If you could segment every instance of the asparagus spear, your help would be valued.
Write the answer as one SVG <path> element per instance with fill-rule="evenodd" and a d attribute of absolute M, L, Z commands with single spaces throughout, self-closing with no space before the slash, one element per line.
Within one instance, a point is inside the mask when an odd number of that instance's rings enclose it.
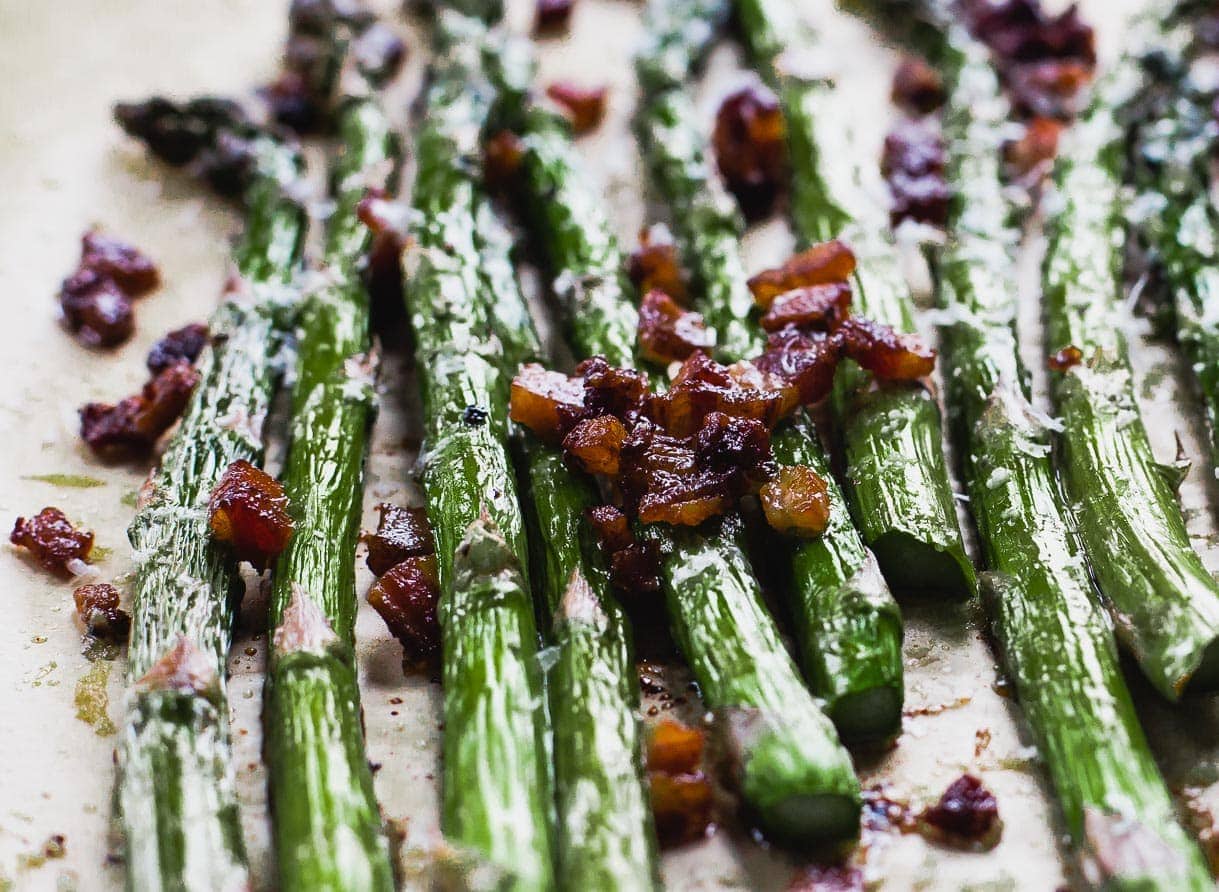
<path fill-rule="evenodd" d="M 1175 496 L 1180 470 L 1156 462 L 1135 398 L 1120 309 L 1125 201 L 1122 191 L 1122 159 L 1126 134 L 1118 119 L 1119 110 L 1143 86 L 1135 61 L 1128 57 L 1099 84 L 1090 110 L 1067 134 L 1056 166 L 1057 210 L 1047 216 L 1048 248 L 1042 271 L 1049 351 L 1053 352 L 1071 346 L 1081 351 L 1083 361 L 1051 377 L 1051 391 L 1065 425 L 1060 441 L 1063 473 L 1093 570 L 1111 609 L 1117 632 L 1153 685 L 1172 701 L 1186 690 L 1212 689 L 1219 683 L 1219 586 L 1193 549 Z"/>
<path fill-rule="evenodd" d="M 505 385 L 499 373 L 501 348 L 490 332 L 490 304 L 495 298 L 480 273 L 475 227 L 479 205 L 478 136 L 487 108 L 484 94 L 466 87 L 480 65 L 477 50 L 451 15 L 442 14 L 429 89 L 417 131 L 414 240 L 404 256 L 405 282 L 427 423 L 423 481 L 436 547 L 441 590 L 439 613 L 442 632 L 445 737 L 443 754 L 442 825 L 447 836 L 510 872 L 519 888 L 553 888 L 552 800 L 546 761 L 546 726 L 534 614 L 527 581 L 525 534 L 507 446 Z"/>
<path fill-rule="evenodd" d="M 1190 11 L 1171 16 L 1141 59 L 1147 86 L 1127 115 L 1134 130 L 1131 161 L 1133 178 L 1142 195 L 1135 203 L 1144 210 L 1135 223 L 1134 230 L 1156 273 L 1153 279 L 1171 301 L 1177 337 L 1189 363 L 1205 408 L 1211 440 L 1212 464 L 1219 463 L 1219 327 L 1219 269 L 1215 264 L 1217 252 L 1213 233 L 1219 219 L 1210 196 L 1210 163 L 1215 147 L 1212 106 L 1214 91 L 1193 71 L 1198 62 Z"/>
<path fill-rule="evenodd" d="M 949 176 L 956 190 L 950 242 L 938 255 L 938 300 L 954 320 L 943 328 L 950 403 L 972 509 L 989 569 L 980 580 L 985 605 L 1006 665 L 1046 765 L 1073 842 L 1085 860 L 1084 878 L 1091 886 L 1120 889 L 1200 889 L 1212 887 L 1200 854 L 1175 821 L 1173 805 L 1138 722 L 1106 620 L 1098 605 L 1083 553 L 1050 457 L 1051 422 L 1030 404 L 1015 342 L 1016 298 L 1014 252 L 1019 238 L 1000 178 L 999 156 L 1009 114 L 983 52 L 949 24 L 953 36 L 943 49 L 952 84 L 946 120 Z M 889 13 L 910 12 L 906 3 L 884 5 Z"/>
<path fill-rule="evenodd" d="M 660 546 L 662 584 L 673 635 L 692 669 L 708 705 L 720 715 L 736 763 L 738 784 L 743 798 L 763 828 L 781 839 L 798 842 L 851 839 L 858 833 L 859 791 L 849 758 L 829 722 L 805 688 L 770 616 L 766 612 L 743 545 L 739 519 L 727 518 L 717 538 L 704 531 L 650 526 L 641 531 Z M 523 187 L 534 233 L 547 256 L 574 345 L 581 355 L 603 355 L 613 365 L 629 365 L 633 358 L 635 317 L 622 276 L 623 258 L 599 196 L 592 189 L 574 150 L 565 120 L 526 99 L 529 66 L 497 67 L 501 89 L 500 106 L 524 139 Z"/>
<path fill-rule="evenodd" d="M 300 314 L 291 447 L 283 477 L 295 516 L 296 532 L 277 563 L 270 605 L 272 648 L 266 698 L 266 745 L 279 885 L 294 889 L 393 889 L 393 873 L 364 746 L 354 651 L 354 552 L 359 529 L 365 444 L 372 413 L 367 295 L 361 282 L 360 266 L 370 239 L 356 216 L 356 206 L 368 187 L 385 179 L 394 156 L 394 138 L 384 115 L 372 99 L 349 100 L 337 114 L 341 148 L 332 171 L 337 207 L 328 222 L 325 281 L 304 299 Z"/>
<path fill-rule="evenodd" d="M 301 161 L 295 148 L 250 130 L 236 118 L 233 105 L 200 99 L 180 108 L 161 100 L 116 108 L 118 122 L 173 162 L 202 153 L 232 148 L 239 137 L 248 155 L 245 234 L 233 253 L 238 272 L 212 322 L 213 346 L 202 362 L 200 383 L 149 484 L 129 530 L 135 566 L 129 674 L 133 684 L 118 750 L 119 777 L 116 802 L 124 837 L 130 889 L 210 889 L 243 887 L 247 870 L 231 767 L 225 700 L 225 660 L 231 640 L 233 609 L 242 583 L 228 555 L 211 544 L 205 503 L 224 470 L 238 458 L 258 462 L 263 453 L 262 426 L 278 376 L 278 357 L 291 320 L 295 293 L 288 285 L 298 268 L 305 223 L 301 208 L 290 196 L 299 179 Z"/>
<path fill-rule="evenodd" d="M 871 376 L 849 362 L 840 373 L 833 402 L 846 460 L 846 493 L 865 543 L 874 551 L 889 582 L 895 589 L 920 591 L 953 598 L 969 597 L 975 586 L 974 571 L 962 541 L 943 452 L 941 420 L 935 399 L 923 386 L 903 384 L 874 386 Z M 850 124 L 857 112 L 824 76 L 814 77 L 794 70 L 795 48 L 804 54 L 814 53 L 817 39 L 795 23 L 793 9 L 781 0 L 740 0 L 737 7 L 751 53 L 780 97 L 786 120 L 792 176 L 792 222 L 802 245 L 842 236 L 858 256 L 854 302 L 860 314 L 906 332 L 915 330 L 913 307 L 888 230 L 887 212 L 875 197 L 884 193 L 875 165 L 854 143 Z"/>
<path fill-rule="evenodd" d="M 812 692 L 823 702 L 842 739 L 850 741 L 891 738 L 900 728 L 903 695 L 900 612 L 870 551 L 863 545 L 814 431 L 802 422 L 776 432 L 773 447 L 778 462 L 810 466 L 829 483 L 832 525 L 818 539 L 802 541 L 790 548 L 791 571 L 788 586 L 802 664 Z M 709 167 L 693 104 L 685 95 L 682 73 L 696 69 L 715 32 L 690 23 L 687 14 L 704 24 L 727 19 L 727 2 L 687 5 L 666 0 L 654 0 L 649 4 L 645 31 L 651 38 L 637 58 L 637 70 L 646 95 L 635 123 L 655 186 L 669 207 L 685 264 L 701 297 L 701 311 L 718 334 L 718 353 L 728 363 L 755 355 L 764 348 L 760 330 L 747 321 L 753 305 L 738 247 L 743 223 Z M 656 70 L 657 59 L 665 59 L 675 78 Z"/>
<path fill-rule="evenodd" d="M 533 553 L 559 659 L 546 677 L 552 717 L 557 815 L 557 885 L 565 889 L 658 889 L 659 871 L 651 809 L 642 773 L 641 738 L 636 708 L 640 702 L 628 619 L 612 593 L 606 566 L 584 515 L 587 509 L 599 503 L 592 481 L 568 468 L 561 453 L 521 430 L 514 439 L 527 483 L 525 505 L 530 518 Z M 488 202 L 482 200 L 476 223 L 483 275 L 494 302 L 491 326 L 505 348 L 500 370 L 507 382 L 523 362 L 544 362 L 543 349 L 511 263 L 512 237 Z"/>

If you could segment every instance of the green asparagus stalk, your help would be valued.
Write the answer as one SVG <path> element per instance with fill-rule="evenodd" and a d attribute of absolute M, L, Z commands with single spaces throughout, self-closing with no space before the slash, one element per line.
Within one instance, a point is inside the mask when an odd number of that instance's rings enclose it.
<path fill-rule="evenodd" d="M 559 451 L 518 430 L 514 440 L 527 483 L 524 504 L 529 515 L 536 574 L 551 621 L 551 635 L 559 657 L 546 678 L 552 718 L 557 817 L 557 885 L 564 889 L 658 889 L 659 869 L 651 810 L 642 770 L 642 744 L 637 710 L 639 699 L 629 621 L 613 594 L 604 561 L 584 514 L 599 502 L 593 482 L 568 467 Z M 507 382 L 525 362 L 546 362 L 546 357 L 511 262 L 512 236 L 487 201 L 481 201 L 476 227 L 483 275 L 494 301 L 491 325 L 504 348 L 501 372 Z"/>
<path fill-rule="evenodd" d="M 739 519 L 728 518 L 717 537 L 700 530 L 647 526 L 641 532 L 656 542 L 662 555 L 661 575 L 671 629 L 700 686 L 706 702 L 721 717 L 729 746 L 735 756 L 736 779 L 743 799 L 763 828 L 784 841 L 841 841 L 857 835 L 860 803 L 858 781 L 832 726 L 803 685 L 768 613 L 744 549 Z M 590 188 L 564 120 L 524 98 L 529 84 L 512 78 L 528 71 L 528 66 L 500 67 L 501 105 L 523 137 L 525 148 L 522 177 L 533 230 L 547 257 L 574 346 L 580 355 L 603 355 L 611 364 L 628 365 L 633 361 L 636 315 L 627 298 L 628 286 L 623 279 L 623 257 L 599 196 Z"/>
<path fill-rule="evenodd" d="M 999 156 L 1009 111 L 982 50 L 949 25 L 952 35 L 944 50 L 952 84 L 945 121 L 949 175 L 956 191 L 949 244 L 938 254 L 938 299 L 951 320 L 943 329 L 949 398 L 972 510 L 989 570 L 981 579 L 983 600 L 1004 660 L 1050 776 L 1070 837 L 1084 863 L 1083 879 L 1089 886 L 1110 889 L 1204 889 L 1212 886 L 1199 852 L 1175 821 L 1173 805 L 1138 722 L 1106 618 L 1099 607 L 1084 555 L 1049 455 L 1053 423 L 1030 404 L 1017 351 L 1015 251 L 1019 238 L 1000 178 Z M 908 4 L 885 4 L 890 15 L 908 11 Z"/>
<path fill-rule="evenodd" d="M 266 699 L 266 746 L 279 886 L 292 889 L 393 890 L 393 873 L 364 745 L 354 651 L 355 592 L 354 555 L 359 530 L 365 447 L 373 412 L 368 300 L 359 269 L 369 245 L 368 231 L 356 217 L 356 206 L 368 187 L 384 184 L 395 155 L 393 134 L 384 115 L 372 99 L 355 99 L 340 107 L 337 124 L 341 147 L 332 170 L 337 208 L 329 219 L 323 281 L 304 298 L 298 323 L 297 367 L 290 449 L 283 478 L 295 519 L 295 534 L 276 565 L 270 604 L 272 647 Z"/>
<path fill-rule="evenodd" d="M 795 48 L 805 55 L 815 52 L 816 36 L 799 27 L 787 0 L 740 0 L 737 7 L 749 50 L 778 94 L 785 114 L 792 176 L 791 215 L 798 242 L 804 245 L 840 236 L 850 244 L 858 259 L 853 302 L 860 314 L 908 333 L 915 330 L 914 309 L 889 232 L 887 211 L 876 197 L 885 194 L 874 161 L 858 148 L 851 130 L 857 112 L 827 78 L 797 71 Z M 975 588 L 974 569 L 964 549 L 944 455 L 941 422 L 936 398 L 921 385 L 876 383 L 869 374 L 848 361 L 840 371 L 833 403 L 846 461 L 846 495 L 865 543 L 875 554 L 891 587 L 952 598 L 968 597 Z"/>
<path fill-rule="evenodd" d="M 488 108 L 485 95 L 468 87 L 480 63 L 476 46 L 462 37 L 463 27 L 454 14 L 443 14 L 436 32 L 438 52 L 417 133 L 414 240 L 404 254 L 405 282 L 427 423 L 423 475 L 429 519 L 435 536 L 441 592 L 439 613 L 442 635 L 445 734 L 443 751 L 442 827 L 448 838 L 507 870 L 517 889 L 546 889 L 554 887 L 552 828 L 553 804 L 548 774 L 543 682 L 537 658 L 537 633 L 527 577 L 525 533 L 508 451 L 506 389 L 500 373 L 502 347 L 491 333 L 490 306 L 495 297 L 480 273 L 477 235 L 479 136 Z"/>
<path fill-rule="evenodd" d="M 884 740 L 900 731 L 903 696 L 900 612 L 870 551 L 863 545 L 815 432 L 801 422 L 775 433 L 774 450 L 778 462 L 809 465 L 828 482 L 832 523 L 822 536 L 790 547 L 791 573 L 786 583 L 802 664 L 812 692 L 822 701 L 840 736 L 846 741 Z M 666 78 L 653 71 L 657 58 L 665 58 L 675 73 L 695 70 L 715 32 L 691 26 L 685 15 L 697 15 L 700 23 L 725 20 L 728 12 L 727 2 L 687 5 L 664 0 L 650 2 L 644 31 L 651 37 L 636 59 L 645 97 L 636 124 L 654 186 L 668 205 L 685 265 L 701 298 L 700 309 L 717 333 L 719 357 L 730 362 L 757 355 L 763 348 L 762 331 L 748 320 L 753 305 L 738 247 L 742 221 L 707 163 L 695 111 L 681 78 Z"/>
<path fill-rule="evenodd" d="M 1135 59 L 1128 56 L 1104 78 L 1085 117 L 1067 132 L 1055 170 L 1056 202 L 1047 217 L 1048 248 L 1042 271 L 1049 351 L 1072 347 L 1081 351 L 1083 361 L 1051 377 L 1052 396 L 1066 426 L 1060 438 L 1061 466 L 1095 576 L 1110 606 L 1117 632 L 1155 688 L 1172 701 L 1186 690 L 1213 689 L 1219 682 L 1219 587 L 1191 545 L 1176 496 L 1180 469 L 1156 462 L 1136 401 L 1121 314 L 1126 201 L 1122 189 L 1125 130 L 1117 115 L 1144 85 Z"/>
<path fill-rule="evenodd" d="M 1177 339 L 1190 365 L 1207 417 L 1213 466 L 1219 463 L 1219 314 L 1219 253 L 1214 234 L 1219 219 L 1209 193 L 1211 182 L 1210 165 L 1216 142 L 1212 114 L 1213 89 L 1192 70 L 1198 62 L 1190 11 L 1170 17 L 1141 60 L 1147 87 L 1128 114 L 1133 131 L 1131 162 L 1133 179 L 1141 194 L 1134 204 L 1144 210 L 1132 222 L 1143 251 L 1154 269 L 1153 280 L 1172 306 Z"/>
<path fill-rule="evenodd" d="M 232 633 L 233 609 L 243 586 L 229 555 L 212 544 L 208 531 L 207 500 L 226 468 L 239 458 L 259 463 L 263 452 L 262 427 L 279 373 L 279 355 L 292 319 L 294 292 L 289 285 L 298 268 L 305 221 L 300 206 L 290 197 L 298 182 L 301 163 L 296 149 L 263 135 L 249 138 L 251 175 L 244 192 L 247 228 L 234 253 L 237 271 L 222 305 L 212 319 L 213 345 L 201 362 L 201 379 L 157 470 L 145 488 L 129 531 L 135 565 L 129 675 L 133 683 L 118 749 L 119 776 L 116 803 L 124 838 L 129 889 L 232 889 L 246 886 L 247 868 L 231 765 L 225 698 L 225 664 Z M 163 115 L 206 142 L 226 135 L 221 104 L 204 100 L 174 112 L 160 100 Z M 148 137 L 140 125 L 152 103 L 115 109 L 120 123 L 137 135 Z"/>

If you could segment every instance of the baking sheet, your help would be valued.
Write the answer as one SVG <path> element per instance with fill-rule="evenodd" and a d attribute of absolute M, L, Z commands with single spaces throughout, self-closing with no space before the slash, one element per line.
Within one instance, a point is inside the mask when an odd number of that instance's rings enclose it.
<path fill-rule="evenodd" d="M 5 190 L 0 212 L 0 302 L 7 315 L 0 355 L 7 384 L 0 393 L 0 522 L 55 504 L 97 532 L 101 578 L 120 582 L 130 566 L 125 530 L 145 468 L 100 465 L 78 441 L 75 409 L 88 400 L 113 400 L 141 386 L 145 351 L 166 329 L 207 317 L 221 289 L 229 240 L 240 219 L 183 176 L 152 163 L 109 122 L 112 101 L 150 94 L 241 93 L 273 76 L 283 35 L 286 2 L 199 0 L 189 4 L 63 0 L 55 4 L 0 0 L 0 165 Z M 121 721 L 123 661 L 88 661 L 72 616 L 71 585 L 48 577 L 5 544 L 0 552 L 0 794 L 0 889 L 115 889 L 124 881 L 109 832 L 115 722 Z M 1016 707 L 998 673 L 978 605 L 906 604 L 907 713 L 901 738 L 890 751 L 859 757 L 864 784 L 884 783 L 893 797 L 924 805 L 965 769 L 978 773 L 997 796 L 1005 825 L 1002 843 L 986 855 L 950 852 L 915 836 L 885 837 L 868 851 L 868 877 L 887 889 L 1053 889 L 1070 879 L 1059 846 L 1062 832 Z M 402 675 L 399 648 L 364 604 L 356 628 L 369 751 L 385 816 L 400 836 L 404 861 L 420 864 L 439 840 L 437 794 L 440 696 L 436 683 Z M 578 0 L 571 37 L 540 42 L 543 82 L 562 76 L 611 86 L 609 116 L 599 131 L 579 141 L 625 240 L 650 221 L 628 128 L 635 94 L 629 60 L 639 29 L 639 4 L 624 0 Z M 76 260 L 78 234 L 95 222 L 145 248 L 161 265 L 165 286 L 137 304 L 138 334 L 114 354 L 87 351 L 58 329 L 53 294 Z M 229 668 L 234 753 L 255 889 L 272 887 L 259 719 L 265 640 L 256 589 L 245 604 Z M 1192 396 L 1170 351 L 1135 340 L 1141 397 L 1159 455 L 1172 456 L 1178 431 L 1196 469 L 1181 493 L 1190 528 L 1210 567 L 1218 567 L 1206 460 Z M 365 526 L 374 526 L 376 503 L 420 499 L 409 477 L 419 439 L 418 410 L 401 330 L 387 331 L 380 409 L 369 460 Z M 1219 765 L 1219 710 L 1213 697 L 1167 708 L 1130 672 L 1153 745 L 1172 781 L 1207 822 Z M 745 829 L 727 826 L 703 843 L 665 854 L 663 875 L 671 889 L 783 889 L 795 870 L 793 857 L 758 844 Z M 894 59 L 859 22 L 832 12 L 827 0 L 804 0 L 800 5 L 842 53 L 842 88 L 853 92 L 877 149 L 889 114 L 886 91 Z M 717 52 L 699 99 L 709 122 L 719 96 L 741 78 L 739 54 L 728 46 Z M 783 223 L 773 222 L 752 230 L 745 243 L 751 271 L 782 258 L 792 243 Z M 393 104 L 401 118 L 424 63 L 423 41 L 404 23 L 412 52 Z M 1022 322 L 1029 367 L 1042 369 L 1035 291 L 1027 290 Z M 1115 4 L 1084 2 L 1108 50 L 1117 38 Z M 531 18 L 528 1 L 512 4 L 512 21 L 523 30 Z M 686 679 L 678 666 L 667 668 L 673 692 L 683 691 Z M 48 839 L 63 837 L 62 856 L 46 858 Z M 358 585 L 361 596 L 371 579 L 361 560 Z M 1036 244 L 1023 260 L 1035 274 Z M 377 6 L 401 22 L 389 2 Z"/>

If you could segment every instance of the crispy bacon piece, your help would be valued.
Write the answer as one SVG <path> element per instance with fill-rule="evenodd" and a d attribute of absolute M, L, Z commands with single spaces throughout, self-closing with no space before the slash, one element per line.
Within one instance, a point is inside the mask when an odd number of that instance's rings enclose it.
<path fill-rule="evenodd" d="M 630 279 L 642 293 L 658 290 L 681 302 L 685 301 L 687 296 L 686 285 L 679 259 L 677 246 L 670 230 L 662 224 L 655 224 L 640 231 L 637 245 L 629 257 L 628 272 Z"/>
<path fill-rule="evenodd" d="M 889 381 L 914 381 L 931 374 L 935 363 L 936 351 L 926 346 L 917 335 L 900 333 L 888 326 L 858 316 L 846 319 L 836 333 L 842 340 L 844 353 L 878 378 Z"/>
<path fill-rule="evenodd" d="M 1001 827 L 997 803 L 993 794 L 974 775 L 964 774 L 952 783 L 945 791 L 938 802 L 924 811 L 920 817 L 921 823 L 930 829 L 935 836 L 943 841 L 959 845 L 992 845 L 997 842 Z"/>
<path fill-rule="evenodd" d="M 551 83 L 546 90 L 546 95 L 563 109 L 572 124 L 573 132 L 578 135 L 586 133 L 596 128 L 601 122 L 605 113 L 608 88 L 604 86 L 598 87 L 582 87 L 567 81 Z"/>
<path fill-rule="evenodd" d="M 568 458 L 579 468 L 587 473 L 615 476 L 619 473 L 621 451 L 627 430 L 619 419 L 610 414 L 583 420 L 576 424 L 563 440 L 563 449 Z"/>
<path fill-rule="evenodd" d="M 778 295 L 800 288 L 818 285 L 846 282 L 855 269 L 856 263 L 855 257 L 849 246 L 837 239 L 814 245 L 790 258 L 779 267 L 765 270 L 749 278 L 748 284 L 757 306 L 768 310 Z"/>
<path fill-rule="evenodd" d="M 914 115 L 927 115 L 942 105 L 946 97 L 942 79 L 937 71 L 921 58 L 908 56 L 902 59 L 895 73 L 891 91 L 892 101 L 901 108 Z"/>
<path fill-rule="evenodd" d="M 830 513 L 830 503 L 826 481 L 810 468 L 800 465 L 792 465 L 779 468 L 775 476 L 760 488 L 759 496 L 768 525 L 780 532 L 807 538 L 821 535 L 828 524 Z"/>
<path fill-rule="evenodd" d="M 523 425 L 548 442 L 557 443 L 561 441 L 573 419 L 579 420 L 584 408 L 586 382 L 577 377 L 569 377 L 561 373 L 547 370 L 538 364 L 528 364 L 522 367 L 511 383 L 509 416 L 512 421 Z"/>
<path fill-rule="evenodd" d="M 678 525 L 697 525 L 731 507 L 731 498 L 725 487 L 723 477 L 700 470 L 694 449 L 685 440 L 668 435 L 651 423 L 640 421 L 629 433 L 622 450 L 622 473 L 618 481 L 628 502 L 635 507 L 640 520 L 645 523 L 662 522 Z"/>
<path fill-rule="evenodd" d="M 913 178 L 919 178 L 931 175 L 943 175 L 946 162 L 946 149 L 938 121 L 905 119 L 896 124 L 886 136 L 881 157 L 881 171 L 887 178 L 901 173 Z"/>
<path fill-rule="evenodd" d="M 1084 88 L 1092 78 L 1093 68 L 1091 64 L 1072 59 L 1049 59 L 1012 66 L 1006 71 L 1005 82 L 1015 111 L 1020 115 L 1070 119 L 1081 111 Z"/>
<path fill-rule="evenodd" d="M 624 592 L 635 595 L 658 592 L 660 588 L 659 569 L 659 556 L 654 546 L 649 542 L 633 544 L 613 552 L 610 558 L 611 564 L 611 580 L 616 587 Z"/>
<path fill-rule="evenodd" d="M 169 365 L 150 379 L 139 394 L 128 397 L 116 404 L 88 403 L 80 410 L 81 436 L 93 451 L 106 459 L 147 452 L 182 413 L 199 378 L 199 374 L 189 362 L 179 360 Z"/>
<path fill-rule="evenodd" d="M 795 387 L 744 362 L 725 367 L 701 353 L 695 353 L 683 363 L 669 390 L 650 399 L 648 409 L 651 418 L 673 436 L 690 437 L 701 427 L 706 416 L 712 412 L 721 412 L 729 416 L 759 420 L 769 428 L 796 407 L 798 396 Z"/>
<path fill-rule="evenodd" d="M 288 500 L 281 483 L 246 460 L 238 460 L 228 467 L 210 497 L 208 506 L 210 531 L 214 539 L 232 547 L 238 559 L 248 561 L 258 569 L 265 569 L 273 558 L 279 555 L 287 545 L 293 533 L 294 523 L 288 511 Z"/>
<path fill-rule="evenodd" d="M 32 518 L 17 517 L 9 541 L 14 545 L 27 549 L 44 569 L 63 576 L 72 576 L 74 571 L 69 567 L 70 563 L 87 561 L 95 539 L 92 532 L 76 528 L 59 508 L 47 506 Z"/>
<path fill-rule="evenodd" d="M 153 261 L 134 246 L 93 229 L 82 235 L 81 268 L 94 270 L 102 276 L 110 279 L 129 297 L 138 297 L 156 288 L 160 282 L 159 272 Z"/>
<path fill-rule="evenodd" d="M 510 130 L 505 129 L 498 132 L 485 141 L 483 148 L 483 168 L 484 178 L 489 186 L 502 189 L 514 181 L 524 159 L 524 144 L 520 137 Z"/>
<path fill-rule="evenodd" d="M 79 586 L 73 593 L 77 614 L 88 633 L 96 637 L 118 642 L 126 640 L 132 618 L 120 608 L 120 593 L 113 585 L 103 583 Z"/>
<path fill-rule="evenodd" d="M 794 329 L 785 329 L 770 335 L 764 353 L 753 362 L 761 373 L 770 375 L 786 382 L 797 389 L 799 403 L 809 405 L 819 403 L 831 390 L 841 351 L 841 339 L 816 333 L 806 334 Z"/>
<path fill-rule="evenodd" d="M 59 297 L 64 327 L 82 343 L 91 347 L 110 347 L 119 345 L 129 339 L 135 328 L 133 307 L 128 297 L 113 280 L 90 268 L 82 267 L 62 283 Z"/>
<path fill-rule="evenodd" d="M 183 361 L 194 364 L 208 342 L 209 330 L 205 324 L 193 323 L 169 332 L 152 346 L 145 362 L 150 372 L 158 374 L 176 362 Z"/>
<path fill-rule="evenodd" d="M 645 296 L 639 309 L 638 334 L 640 351 L 645 358 L 658 363 L 686 360 L 694 351 L 711 350 L 715 342 L 715 333 L 707 329 L 700 314 L 685 310 L 667 294 L 659 290 L 651 290 Z"/>
<path fill-rule="evenodd" d="M 589 414 L 612 414 L 625 422 L 633 420 L 639 413 L 650 388 L 646 374 L 633 369 L 612 368 L 604 357 L 597 356 L 583 361 L 576 367 L 576 374 L 584 378 L 584 404 Z"/>
<path fill-rule="evenodd" d="M 713 789 L 701 766 L 704 749 L 704 733 L 700 730 L 686 726 L 668 717 L 653 727 L 648 741 L 646 759 L 652 807 L 659 839 L 663 848 L 676 846 L 704 837 L 712 823 Z"/>
<path fill-rule="evenodd" d="M 746 217 L 755 220 L 771 211 L 785 181 L 787 164 L 785 123 L 778 99 L 774 93 L 758 82 L 736 90 L 724 99 L 717 112 L 713 136 L 713 143 L 718 167 L 727 187 L 733 194 Z"/>
<path fill-rule="evenodd" d="M 905 220 L 911 220 L 942 228 L 946 225 L 953 192 L 940 175 L 912 176 L 899 172 L 890 176 L 888 180 L 893 198 L 890 214 L 891 222 L 895 226 Z"/>
<path fill-rule="evenodd" d="M 1026 123 L 1024 133 L 1020 139 L 1007 143 L 1004 148 L 1005 159 L 1017 178 L 1031 184 L 1041 179 L 1048 171 L 1050 164 L 1056 156 L 1059 138 L 1063 127 L 1062 122 L 1048 117 L 1035 117 Z"/>
<path fill-rule="evenodd" d="M 858 868 L 847 864 L 833 865 L 822 865 L 810 864 L 800 869 L 787 887 L 786 892 L 863 892 L 865 886 L 863 872 Z"/>
<path fill-rule="evenodd" d="M 368 548 L 367 565 L 376 575 L 382 575 L 407 558 L 433 554 L 435 550 L 433 536 L 425 510 L 421 508 L 406 508 L 388 503 L 381 503 L 376 507 L 380 515 L 377 531 L 373 533 L 366 532 L 360 537 Z"/>
<path fill-rule="evenodd" d="M 1082 350 L 1072 345 L 1067 345 L 1047 358 L 1047 366 L 1051 371 L 1064 372 L 1081 363 L 1083 358 Z"/>
<path fill-rule="evenodd" d="M 389 630 L 402 645 L 405 653 L 404 661 L 420 667 L 433 666 L 439 662 L 441 641 L 437 612 L 439 593 L 436 559 L 433 554 L 408 558 L 393 567 L 376 581 L 368 590 L 367 599 L 385 622 Z"/>
<path fill-rule="evenodd" d="M 648 771 L 658 771 L 672 774 L 696 771 L 702 761 L 705 743 L 705 732 L 686 725 L 673 718 L 667 717 L 652 726 L 647 744 L 646 765 Z"/>
<path fill-rule="evenodd" d="M 534 31 L 539 34 L 553 34 L 567 29 L 569 24 L 574 5 L 574 0 L 536 0 L 535 8 Z"/>
<path fill-rule="evenodd" d="M 845 283 L 829 283 L 794 289 L 777 296 L 766 313 L 760 319 L 761 326 L 768 332 L 790 327 L 834 330 L 849 313 L 852 296 L 851 287 Z"/>
<path fill-rule="evenodd" d="M 627 518 L 618 508 L 611 505 L 601 505 L 588 509 L 587 517 L 597 534 L 600 546 L 607 553 L 612 553 L 628 547 L 636 542 Z"/>
<path fill-rule="evenodd" d="M 769 428 L 757 420 L 731 417 L 722 413 L 714 412 L 707 415 L 694 438 L 694 450 L 699 467 L 712 471 L 736 476 L 731 481 L 734 494 L 745 488 L 751 475 L 771 460 Z"/>

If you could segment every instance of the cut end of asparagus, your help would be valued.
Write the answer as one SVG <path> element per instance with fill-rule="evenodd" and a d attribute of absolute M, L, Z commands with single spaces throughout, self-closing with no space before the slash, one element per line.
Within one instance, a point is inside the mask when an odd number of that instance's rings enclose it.
<path fill-rule="evenodd" d="M 1084 811 L 1084 873 L 1096 888 L 1154 888 L 1176 876 L 1183 884 L 1179 888 L 1192 888 L 1185 879 L 1190 875 L 1192 867 L 1177 850 L 1146 825 L 1135 818 L 1116 814 L 1108 814 L 1089 808 Z"/>
<path fill-rule="evenodd" d="M 958 554 L 934 546 L 901 530 L 892 530 L 869 544 L 887 580 L 894 591 L 909 594 L 933 596 L 937 599 L 963 600 L 973 595 L 975 578 L 972 566 L 957 544 Z"/>
<path fill-rule="evenodd" d="M 830 711 L 830 717 L 843 741 L 850 744 L 885 744 L 901 732 L 903 693 L 901 686 L 886 685 L 853 692 L 839 699 Z"/>
<path fill-rule="evenodd" d="M 170 691 L 212 699 L 219 697 L 219 679 L 213 660 L 195 645 L 190 639 L 184 636 L 179 636 L 174 646 L 161 657 L 134 685 L 138 692 Z"/>

